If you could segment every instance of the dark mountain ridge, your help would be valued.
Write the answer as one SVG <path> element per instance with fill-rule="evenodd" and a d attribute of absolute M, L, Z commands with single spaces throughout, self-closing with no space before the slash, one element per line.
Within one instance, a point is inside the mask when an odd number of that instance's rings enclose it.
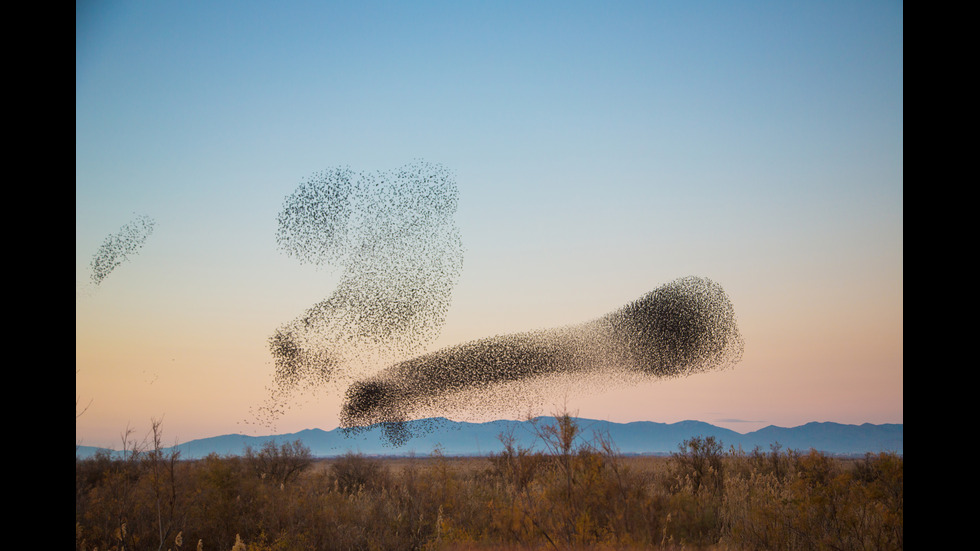
<path fill-rule="evenodd" d="M 501 435 L 512 436 L 516 445 L 538 450 L 545 449 L 538 435 L 541 428 L 555 422 L 553 417 L 540 417 L 527 421 L 498 420 L 482 423 L 458 422 L 439 417 L 407 422 L 404 427 L 414 436 L 402 445 L 393 445 L 385 436 L 382 426 L 376 425 L 351 433 L 339 428 L 331 430 L 309 429 L 289 434 L 258 436 L 232 434 L 194 440 L 175 446 L 183 459 L 198 459 L 213 453 L 220 455 L 241 455 L 248 446 L 257 451 L 267 442 L 285 443 L 299 440 L 318 457 L 340 456 L 350 452 L 368 455 L 399 456 L 413 455 L 426 456 L 436 451 L 446 456 L 471 456 L 498 453 L 503 449 Z M 862 455 L 866 453 L 891 452 L 903 454 L 903 424 L 870 424 L 854 425 L 829 422 L 813 422 L 790 428 L 770 426 L 745 434 L 699 421 L 683 421 L 671 424 L 646 421 L 622 423 L 580 418 L 574 418 L 580 430 L 580 442 L 592 441 L 599 434 L 623 454 L 667 454 L 677 451 L 680 444 L 690 438 L 712 436 L 721 443 L 726 451 L 731 447 L 748 451 L 759 448 L 765 451 L 778 444 L 784 450 L 807 451 L 811 449 L 834 455 Z M 76 445 L 76 458 L 92 457 L 100 448 Z"/>

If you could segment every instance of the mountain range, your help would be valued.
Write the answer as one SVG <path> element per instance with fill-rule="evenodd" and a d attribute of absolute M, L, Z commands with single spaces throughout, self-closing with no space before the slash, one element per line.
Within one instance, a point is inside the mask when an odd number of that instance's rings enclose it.
<path fill-rule="evenodd" d="M 404 427 L 413 436 L 401 445 L 395 445 L 385 436 L 384 427 L 377 425 L 351 432 L 339 428 L 331 430 L 309 429 L 294 433 L 263 436 L 232 434 L 194 440 L 174 446 L 182 459 L 199 459 L 213 453 L 220 455 L 242 455 L 247 447 L 257 451 L 269 441 L 282 443 L 300 440 L 317 457 L 330 457 L 353 453 L 375 456 L 426 456 L 436 452 L 446 456 L 468 456 L 498 453 L 503 449 L 502 435 L 512 436 L 515 445 L 538 450 L 545 449 L 539 434 L 541 428 L 555 423 L 554 417 L 540 417 L 527 421 L 499 420 L 481 423 L 459 422 L 439 417 L 406 422 Z M 784 450 L 807 451 L 811 449 L 834 455 L 862 455 L 866 453 L 891 452 L 903 454 L 903 424 L 868 424 L 854 425 L 829 422 L 813 422 L 790 428 L 770 426 L 744 434 L 699 421 L 685 421 L 669 424 L 646 421 L 622 423 L 580 418 L 574 418 L 580 430 L 580 442 L 591 442 L 599 434 L 622 454 L 668 454 L 677 451 L 684 441 L 696 437 L 714 437 L 726 451 L 731 447 L 748 451 L 758 448 L 767 451 L 776 444 Z M 100 448 L 76 445 L 76 458 L 92 457 Z"/>

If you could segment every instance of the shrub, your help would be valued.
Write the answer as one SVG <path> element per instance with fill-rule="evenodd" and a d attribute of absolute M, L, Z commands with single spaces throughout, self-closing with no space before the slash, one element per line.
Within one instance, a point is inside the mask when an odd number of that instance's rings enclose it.
<path fill-rule="evenodd" d="M 438 456 L 425 462 L 413 460 L 404 468 L 392 472 L 384 460 L 351 453 L 310 469 L 315 462 L 299 444 L 271 445 L 236 456 L 212 456 L 187 462 L 155 445 L 129 447 L 124 457 L 101 453 L 89 460 L 76 459 L 76 549 L 128 550 L 193 548 L 196 542 L 206 549 L 231 549 L 234 545 L 253 551 L 304 549 L 544 549 L 720 548 L 731 549 L 903 549 L 903 458 L 894 454 L 870 454 L 852 463 L 814 451 L 799 454 L 774 447 L 767 452 L 722 451 L 721 443 L 709 438 L 688 439 L 670 458 L 625 458 L 608 439 L 596 434 L 590 440 L 569 416 L 557 416 L 555 424 L 538 427 L 545 451 L 525 449 L 503 434 L 504 450 L 479 467 L 465 468 L 463 460 Z"/>
<path fill-rule="evenodd" d="M 379 460 L 366 457 L 359 453 L 349 452 L 342 457 L 334 461 L 330 467 L 332 479 L 340 490 L 347 493 L 356 492 L 360 490 L 376 490 L 382 488 L 387 480 L 388 473 Z"/>
<path fill-rule="evenodd" d="M 277 445 L 275 441 L 266 441 L 257 453 L 249 445 L 245 450 L 245 459 L 252 471 L 262 479 L 267 480 L 282 487 L 291 480 L 295 478 L 312 463 L 312 455 L 311 450 L 298 440 Z"/>

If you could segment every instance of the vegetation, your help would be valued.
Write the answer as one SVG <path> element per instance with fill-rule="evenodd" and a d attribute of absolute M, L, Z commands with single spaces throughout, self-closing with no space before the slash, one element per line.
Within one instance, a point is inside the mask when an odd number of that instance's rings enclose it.
<path fill-rule="evenodd" d="M 317 461 L 299 441 L 248 449 L 240 456 L 212 456 L 188 462 L 162 449 L 159 423 L 155 423 L 150 444 L 136 447 L 124 437 L 124 455 L 102 454 L 76 462 L 76 550 L 168 550 L 469 549 L 717 549 L 856 550 L 903 549 L 903 457 L 891 453 L 869 454 L 862 459 L 839 459 L 817 452 L 727 449 L 712 437 L 688 439 L 669 457 L 632 457 L 620 455 L 602 434 L 584 435 L 569 415 L 559 415 L 555 424 L 536 426 L 544 452 L 518 447 L 512 435 L 501 435 L 504 451 L 484 458 L 447 458 L 437 453 L 425 458 L 378 459 L 355 454 Z"/>

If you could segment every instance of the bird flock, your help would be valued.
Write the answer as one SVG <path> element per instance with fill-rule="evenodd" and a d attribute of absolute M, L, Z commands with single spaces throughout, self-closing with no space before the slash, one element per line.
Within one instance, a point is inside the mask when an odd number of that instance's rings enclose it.
<path fill-rule="evenodd" d="M 633 302 L 598 319 L 576 325 L 491 337 L 450 347 L 395 364 L 348 387 L 341 413 L 341 424 L 353 433 L 374 425 L 381 425 L 389 441 L 398 446 L 413 436 L 405 422 L 435 411 L 461 410 L 476 406 L 500 412 L 513 412 L 518 399 L 560 389 L 559 377 L 590 390 L 645 380 L 670 378 L 734 366 L 741 358 L 744 347 L 732 304 L 720 285 L 706 278 L 684 277 L 661 286 Z M 425 428 L 415 422 L 411 426 Z"/>
<path fill-rule="evenodd" d="M 335 168 L 312 175 L 287 196 L 279 213 L 276 240 L 281 252 L 299 261 L 339 271 L 339 282 L 332 293 L 277 329 L 268 340 L 275 367 L 273 392 L 286 397 L 294 390 L 344 384 L 372 369 L 418 353 L 439 336 L 462 268 L 463 248 L 455 218 L 459 194 L 452 173 L 440 165 L 417 161 L 392 171 L 354 173 L 348 168 Z"/>
<path fill-rule="evenodd" d="M 673 280 L 600 318 L 573 325 L 489 337 L 425 353 L 441 332 L 462 268 L 464 251 L 456 218 L 459 194 L 453 174 L 441 165 L 417 161 L 391 171 L 355 172 L 343 167 L 315 173 L 286 197 L 277 218 L 276 242 L 280 251 L 296 260 L 340 272 L 334 292 L 274 330 L 267 342 L 275 365 L 270 399 L 256 411 L 270 426 L 295 399 L 296 391 L 318 392 L 329 385 L 344 393 L 339 419 L 344 430 L 355 432 L 380 425 L 390 444 L 401 445 L 414 435 L 407 429 L 427 430 L 418 420 L 454 414 L 501 415 L 533 410 L 545 397 L 576 390 L 590 392 L 608 387 L 683 376 L 734 366 L 741 358 L 744 346 L 732 304 L 722 287 L 708 278 L 691 276 Z M 141 249 L 154 228 L 153 219 L 139 215 L 105 240 L 91 261 L 91 281 L 98 286 L 112 271 Z"/>
<path fill-rule="evenodd" d="M 603 317 L 575 325 L 484 338 L 427 353 L 423 350 L 438 337 L 462 269 L 463 249 L 455 217 L 459 195 L 452 173 L 440 165 L 418 161 L 390 172 L 354 172 L 347 168 L 336 168 L 315 174 L 286 197 L 278 218 L 277 243 L 282 252 L 302 262 L 341 270 L 339 283 L 332 294 L 275 330 L 268 342 L 275 363 L 274 391 L 284 403 L 294 390 L 334 385 L 345 392 L 340 414 L 341 426 L 351 433 L 380 425 L 391 444 L 401 445 L 413 436 L 406 427 L 426 428 L 416 420 L 458 412 L 513 413 L 520 407 L 532 408 L 535 399 L 572 388 L 587 389 L 675 377 L 729 367 L 740 361 L 744 345 L 731 302 L 720 285 L 706 278 L 690 276 L 671 281 Z"/>
<path fill-rule="evenodd" d="M 145 215 L 140 215 L 121 227 L 119 231 L 106 237 L 102 244 L 93 256 L 90 264 L 91 274 L 91 282 L 96 286 L 100 285 L 111 272 L 141 250 L 148 237 L 152 234 L 155 224 L 153 219 Z"/>

